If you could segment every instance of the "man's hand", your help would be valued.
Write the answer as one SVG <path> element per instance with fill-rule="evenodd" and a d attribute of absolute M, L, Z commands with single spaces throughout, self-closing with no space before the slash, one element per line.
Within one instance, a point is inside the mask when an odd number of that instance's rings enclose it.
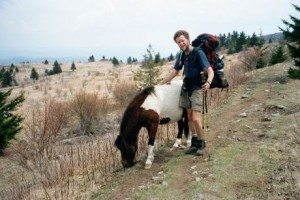
<path fill-rule="evenodd" d="M 209 87 L 210 89 L 210 84 L 207 80 L 207 82 L 205 82 L 202 86 L 203 91 L 208 91 Z"/>

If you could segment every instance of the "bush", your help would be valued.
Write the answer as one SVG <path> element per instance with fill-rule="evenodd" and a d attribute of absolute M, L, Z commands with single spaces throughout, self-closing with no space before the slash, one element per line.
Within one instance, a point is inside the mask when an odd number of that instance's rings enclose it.
<path fill-rule="evenodd" d="M 117 83 L 113 91 L 114 96 L 117 102 L 118 103 L 123 106 L 126 105 L 130 104 L 129 103 L 137 93 L 137 88 L 135 84 L 133 83 Z"/>
<path fill-rule="evenodd" d="M 97 124 L 98 125 L 101 118 L 103 116 L 108 112 L 109 108 L 109 100 L 106 98 L 99 98 L 97 93 L 87 93 L 83 91 L 79 91 L 75 96 L 73 100 L 71 100 L 71 108 L 74 113 L 75 114 L 79 121 L 81 130 L 83 134 L 86 134 L 93 133 L 93 128 L 95 128 Z"/>
<path fill-rule="evenodd" d="M 68 106 L 65 102 L 60 102 L 53 99 L 48 100 L 46 99 L 41 102 L 33 102 L 33 104 L 27 108 L 28 113 L 27 114 L 26 120 L 24 123 L 24 127 L 25 131 L 26 139 L 30 148 L 28 148 L 28 152 L 26 152 L 27 155 L 31 155 L 32 159 L 38 155 L 45 153 L 47 156 L 51 152 L 53 144 L 58 140 L 61 130 L 66 127 L 68 123 L 70 118 L 70 114 Z"/>

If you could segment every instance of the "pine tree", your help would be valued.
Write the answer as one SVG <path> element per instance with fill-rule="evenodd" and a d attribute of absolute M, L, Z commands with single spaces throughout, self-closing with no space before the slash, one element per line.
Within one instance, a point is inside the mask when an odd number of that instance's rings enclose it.
<path fill-rule="evenodd" d="M 132 63 L 132 59 L 133 58 L 129 57 L 127 59 L 127 64 L 131 64 Z"/>
<path fill-rule="evenodd" d="M 53 74 L 57 74 L 62 72 L 62 70 L 60 65 L 56 59 L 53 65 L 53 71 L 52 69 L 53 73 Z"/>
<path fill-rule="evenodd" d="M 293 23 L 289 23 L 288 21 L 284 20 L 282 20 L 283 22 L 287 27 L 287 29 L 285 30 L 281 28 L 279 28 L 283 33 L 284 36 L 287 40 L 289 42 L 288 45 L 289 52 L 291 57 L 294 58 L 294 62 L 296 67 L 298 67 L 298 69 L 290 68 L 288 72 L 290 78 L 300 79 L 300 19 L 290 15 L 290 19 L 291 19 Z M 296 10 L 296 11 L 300 12 L 300 7 L 294 4 L 292 4 Z"/>
<path fill-rule="evenodd" d="M 155 56 L 154 63 L 157 64 L 161 63 L 161 57 L 159 51 Z"/>
<path fill-rule="evenodd" d="M 36 68 L 32 68 L 30 76 L 30 79 L 35 80 L 33 81 L 38 80 L 39 76 L 36 70 L 34 69 Z"/>
<path fill-rule="evenodd" d="M 153 57 L 153 50 L 151 45 L 149 45 L 147 51 L 148 52 L 144 55 L 144 59 L 142 63 L 141 68 L 134 73 L 134 79 L 136 82 L 138 89 L 143 89 L 148 86 L 152 86 L 156 84 L 160 81 L 159 77 L 160 73 L 160 70 L 158 64 L 155 64 Z"/>
<path fill-rule="evenodd" d="M 95 60 L 94 56 L 92 55 L 91 55 L 88 60 L 88 62 L 94 62 Z"/>
<path fill-rule="evenodd" d="M 25 100 L 23 95 L 21 95 L 17 97 L 9 102 L 7 100 L 10 95 L 12 90 L 10 90 L 6 92 L 0 92 L 0 155 L 2 154 L 4 149 L 8 146 L 10 142 L 14 137 L 21 129 L 20 125 L 23 119 L 21 116 L 13 113 L 20 104 Z"/>
<path fill-rule="evenodd" d="M 71 69 L 74 73 L 74 70 L 76 70 L 76 67 L 74 62 L 73 61 L 71 65 Z"/>
<path fill-rule="evenodd" d="M 272 52 L 270 63 L 270 65 L 274 65 L 275 64 L 284 62 L 287 58 L 285 54 L 284 55 L 284 51 L 283 46 L 279 46 L 273 54 Z"/>
<path fill-rule="evenodd" d="M 12 83 L 13 79 L 11 73 L 9 71 L 5 71 L 2 78 L 1 86 L 4 87 L 12 86 Z"/>
<path fill-rule="evenodd" d="M 173 54 L 170 54 L 169 58 L 168 56 L 168 61 L 173 61 L 175 58 Z"/>
<path fill-rule="evenodd" d="M 112 62 L 113 65 L 116 66 L 120 65 L 120 64 L 117 58 L 115 57 L 113 57 Z"/>

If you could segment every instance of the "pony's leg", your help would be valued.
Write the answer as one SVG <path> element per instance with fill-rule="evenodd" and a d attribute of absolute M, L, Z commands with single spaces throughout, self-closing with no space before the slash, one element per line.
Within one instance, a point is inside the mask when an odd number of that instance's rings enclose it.
<path fill-rule="evenodd" d="M 156 123 L 152 123 L 150 126 L 146 127 L 149 135 L 148 146 L 148 154 L 147 159 L 145 165 L 145 169 L 150 169 L 154 160 L 154 146 L 156 134 L 158 126 L 158 122 Z"/>
<path fill-rule="evenodd" d="M 177 137 L 174 144 L 173 143 L 173 148 L 179 148 L 181 146 L 181 142 L 182 136 L 184 129 L 184 123 L 182 119 L 178 121 L 177 122 L 178 128 L 178 132 Z"/>
<path fill-rule="evenodd" d="M 152 165 L 152 163 L 154 160 L 154 145 L 148 145 L 148 154 L 147 159 L 145 165 L 145 169 L 150 169 Z"/>
<path fill-rule="evenodd" d="M 189 132 L 189 126 L 187 117 L 184 117 L 183 123 L 183 127 L 186 139 L 186 146 L 189 147 L 191 146 L 191 141 L 192 137 L 190 133 Z"/>

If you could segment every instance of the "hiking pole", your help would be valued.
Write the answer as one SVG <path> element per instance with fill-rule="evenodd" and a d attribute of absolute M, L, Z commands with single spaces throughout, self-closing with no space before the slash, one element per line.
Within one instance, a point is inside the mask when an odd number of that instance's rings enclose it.
<path fill-rule="evenodd" d="M 206 117 L 207 113 L 207 92 L 202 89 L 203 93 L 202 98 L 203 96 L 202 109 L 202 128 L 203 130 L 206 122 L 207 125 L 207 115 Z M 205 84 L 206 80 L 204 74 L 204 72 L 201 72 L 200 75 L 201 75 L 202 85 Z"/>
<path fill-rule="evenodd" d="M 205 111 L 206 111 L 205 115 L 205 119 L 207 130 L 209 128 L 208 123 L 208 117 L 207 119 L 208 111 L 207 97 L 207 91 L 205 91 Z"/>

